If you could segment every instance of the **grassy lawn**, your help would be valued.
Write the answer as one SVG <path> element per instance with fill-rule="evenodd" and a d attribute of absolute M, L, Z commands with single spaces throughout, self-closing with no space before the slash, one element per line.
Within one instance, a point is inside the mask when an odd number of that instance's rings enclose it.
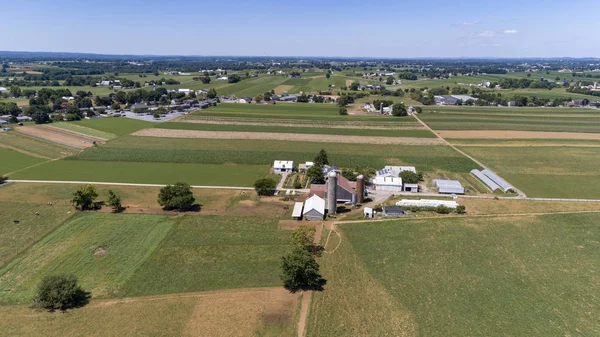
<path fill-rule="evenodd" d="M 277 230 L 277 219 L 270 219 L 249 217 L 203 216 L 187 216 L 179 221 L 161 245 L 128 282 L 126 289 L 126 296 L 187 292 L 254 287 L 278 286 L 281 282 L 279 278 L 281 256 L 291 249 L 288 239 L 290 233 Z"/>
<path fill-rule="evenodd" d="M 104 161 L 60 160 L 43 164 L 11 175 L 13 179 L 51 180 L 68 181 L 86 181 L 157 184 L 171 184 L 181 180 L 192 185 L 231 186 L 251 187 L 255 180 L 268 174 L 268 167 L 264 165 L 223 165 L 176 163 L 163 162 L 159 163 Z"/>
<path fill-rule="evenodd" d="M 106 139 L 111 139 L 116 137 L 114 134 L 100 131 L 87 127 L 82 126 L 81 123 L 76 124 L 74 123 L 60 122 L 58 123 L 53 123 L 52 126 L 79 133 L 95 137 Z"/>
<path fill-rule="evenodd" d="M 435 138 L 434 134 L 427 130 L 384 130 L 362 129 L 326 128 L 294 127 L 278 126 L 261 125 L 263 126 L 249 125 L 212 124 L 165 122 L 167 123 L 161 123 L 156 127 L 167 129 L 198 130 L 205 131 L 222 131 L 245 132 L 261 132 L 309 134 L 342 135 L 354 136 L 391 137 L 408 137 L 431 138 Z"/>
<path fill-rule="evenodd" d="M 418 336 L 532 336 L 599 335 L 600 329 L 597 323 L 600 314 L 594 309 L 600 305 L 597 260 L 600 237 L 596 214 L 584 213 L 521 217 L 473 218 L 397 221 L 379 223 L 342 225 L 343 230 L 350 243 L 378 284 L 390 293 L 397 308 L 405 308 L 416 323 Z M 362 286 L 345 292 L 346 296 L 353 298 L 361 295 L 364 290 Z M 331 300 L 343 306 L 349 301 L 341 298 Z M 333 277 L 324 272 L 325 278 Z M 320 325 L 332 325 L 330 321 Z M 340 314 L 345 314 L 342 306 Z"/>
<path fill-rule="evenodd" d="M 487 146 L 469 146 L 460 148 L 490 167 L 508 181 L 532 197 L 588 198 L 600 198 L 600 174 L 597 169 L 600 164 L 600 147 L 570 147 L 566 146 L 546 147 L 507 146 L 501 147 Z"/>
<path fill-rule="evenodd" d="M 25 168 L 45 161 L 45 159 L 35 157 L 31 156 L 9 149 L 0 147 L 0 175 L 4 174 Z"/>
<path fill-rule="evenodd" d="M 84 120 L 74 122 L 70 122 L 74 125 L 81 126 L 93 129 L 98 130 L 104 133 L 108 133 L 120 136 L 132 133 L 141 129 L 154 127 L 155 123 L 139 120 L 128 118 L 118 117 L 120 118 L 103 118 Z"/>
<path fill-rule="evenodd" d="M 37 284 L 44 275 L 52 274 L 71 273 L 77 275 L 83 288 L 91 292 L 93 297 L 111 297 L 123 295 L 122 287 L 161 243 L 175 223 L 166 216 L 150 215 L 125 215 L 86 213 L 77 215 L 0 270 L 0 303 L 26 303 L 31 300 Z M 102 253 L 97 252 L 104 249 Z"/>
<path fill-rule="evenodd" d="M 73 154 L 77 151 L 72 148 L 56 143 L 43 140 L 43 139 L 34 137 L 18 132 L 7 132 L 3 133 L 0 133 L 0 143 L 30 153 L 50 159 L 62 157 Z"/>
<path fill-rule="evenodd" d="M 242 165 L 272 165 L 274 160 L 293 160 L 298 163 L 312 160 L 321 149 L 326 149 L 331 164 L 346 167 L 368 167 L 379 168 L 388 164 L 398 165 L 403 164 L 416 166 L 420 170 L 430 171 L 439 170 L 455 172 L 468 172 L 477 165 L 447 146 L 404 145 L 406 146 L 388 145 L 347 144 L 283 141 L 255 140 L 196 139 L 162 138 L 126 136 L 114 140 L 96 148 L 91 148 L 70 159 L 93 161 L 122 161 L 221 164 L 232 163 Z"/>

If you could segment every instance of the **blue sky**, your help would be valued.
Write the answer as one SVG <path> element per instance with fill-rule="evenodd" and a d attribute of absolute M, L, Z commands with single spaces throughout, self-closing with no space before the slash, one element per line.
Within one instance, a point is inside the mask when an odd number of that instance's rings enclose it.
<path fill-rule="evenodd" d="M 370 2 L 353 0 L 303 1 L 180 1 L 130 0 L 76 1 L 69 0 L 39 1 L 14 1 L 0 0 L 0 50 L 27 51 L 85 52 L 109 54 L 200 55 L 313 56 L 380 57 L 400 58 L 409 57 L 600 57 L 600 1 L 529 0 L 393 1 L 386 0 Z"/>

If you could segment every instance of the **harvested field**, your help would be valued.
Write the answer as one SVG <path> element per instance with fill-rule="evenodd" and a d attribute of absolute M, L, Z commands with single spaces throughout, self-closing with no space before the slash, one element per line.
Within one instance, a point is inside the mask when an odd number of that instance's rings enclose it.
<path fill-rule="evenodd" d="M 549 132 L 527 131 L 501 130 L 461 130 L 453 131 L 447 130 L 449 131 L 435 131 L 441 136 L 445 138 L 477 139 L 566 139 L 589 140 L 600 140 L 600 133 L 587 133 L 565 132 Z"/>
<path fill-rule="evenodd" d="M 20 132 L 28 135 L 75 148 L 82 149 L 92 146 L 95 139 L 87 136 L 80 135 L 57 128 L 46 126 L 27 126 L 16 129 Z"/>
<path fill-rule="evenodd" d="M 275 93 L 278 94 L 278 95 L 288 91 L 294 87 L 293 85 L 278 85 L 278 86 L 274 88 Z"/>
<path fill-rule="evenodd" d="M 43 139 L 26 135 L 18 132 L 6 132 L 4 133 L 0 133 L 0 147 L 8 148 L 26 154 L 36 157 L 50 159 L 63 157 L 76 153 L 75 149 L 55 143 L 47 141 Z"/>
<path fill-rule="evenodd" d="M 174 138 L 197 138 L 220 139 L 239 139 L 272 140 L 312 142 L 343 143 L 376 144 L 392 144 L 415 145 L 444 145 L 442 141 L 436 138 L 420 138 L 398 137 L 374 137 L 354 136 L 350 137 L 346 136 L 330 135 L 298 134 L 266 133 L 244 132 L 223 132 L 167 129 L 145 129 L 132 134 L 138 136 Z"/>
<path fill-rule="evenodd" d="M 346 85 L 346 87 L 350 87 L 351 85 L 354 81 L 349 79 L 347 79 L 345 83 Z"/>

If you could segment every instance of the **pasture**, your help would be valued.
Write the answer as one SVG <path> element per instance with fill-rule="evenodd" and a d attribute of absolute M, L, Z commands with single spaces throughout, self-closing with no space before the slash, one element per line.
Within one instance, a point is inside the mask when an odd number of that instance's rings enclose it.
<path fill-rule="evenodd" d="M 596 223 L 597 215 L 592 213 L 536 216 L 461 218 L 397 221 L 341 225 L 345 236 L 368 272 L 374 279 L 373 288 L 382 287 L 391 308 L 384 311 L 399 313 L 401 332 L 396 332 L 389 327 L 379 334 L 399 335 L 454 336 L 511 336 L 599 335 L 598 312 L 590 309 L 599 306 L 597 256 L 600 252 L 600 232 Z M 321 302 L 331 310 L 341 309 L 340 314 L 364 323 L 360 326 L 351 319 L 340 320 L 333 314 L 333 320 L 323 320 L 318 316 L 311 318 L 313 335 L 322 335 L 323 331 L 329 331 L 336 335 L 368 334 L 382 328 L 377 320 L 362 320 L 363 316 L 372 317 L 381 311 L 378 305 L 363 313 L 361 297 L 365 291 L 364 281 L 343 291 L 344 296 L 328 298 L 332 303 Z M 323 277 L 338 281 L 329 283 L 326 292 L 336 291 L 333 287 L 344 287 L 346 278 L 354 278 L 354 269 L 340 267 L 341 274 L 328 274 L 327 260 L 323 260 Z M 358 333 L 342 330 L 349 326 L 356 326 Z M 348 259 L 342 251 L 336 253 L 338 259 Z M 347 305 L 357 300 L 358 306 Z M 321 303 L 315 301 L 313 309 Z"/>
<path fill-rule="evenodd" d="M 41 163 L 45 161 L 45 159 L 28 155 L 17 151 L 0 146 L 0 175 L 6 174 L 15 171 L 19 170 Z"/>
<path fill-rule="evenodd" d="M 283 288 L 259 288 L 231 291 L 221 291 L 185 294 L 102 300 L 94 300 L 85 307 L 65 313 L 57 312 L 33 311 L 27 306 L 0 306 L 0 335 L 15 336 L 71 336 L 75 335 L 96 336 L 196 336 L 200 335 L 217 336 L 275 336 L 292 337 L 297 336 L 295 327 L 299 296 L 287 293 Z"/>
<path fill-rule="evenodd" d="M 394 130 L 384 129 L 334 128 L 317 128 L 290 126 L 251 125 L 219 124 L 189 123 L 168 122 L 158 124 L 157 128 L 180 130 L 218 131 L 227 132 L 285 133 L 288 134 L 309 134 L 332 135 L 360 136 L 383 137 L 404 137 L 427 138 L 435 138 L 434 134 L 427 130 Z"/>
<path fill-rule="evenodd" d="M 479 160 L 531 197 L 584 198 L 600 199 L 600 175 L 597 169 L 600 164 L 600 147 L 548 146 L 541 147 L 513 146 L 467 146 L 459 148 Z"/>
<path fill-rule="evenodd" d="M 49 180 L 68 181 L 81 181 L 160 184 L 170 184 L 181 181 L 194 185 L 225 186 L 232 186 L 251 187 L 255 180 L 268 174 L 268 165 L 219 165 L 173 162 L 166 161 L 162 162 L 149 162 L 141 157 L 137 158 L 140 162 L 130 161 L 111 161 L 107 159 L 100 159 L 95 161 L 85 160 L 61 160 L 49 162 L 11 175 L 11 179 Z M 174 156 L 169 154 L 162 151 L 168 156 Z"/>
<path fill-rule="evenodd" d="M 288 241 L 289 233 L 277 230 L 277 219 L 199 215 L 175 216 L 135 214 L 79 213 L 36 243 L 21 251 L 19 255 L 0 269 L 0 304 L 24 304 L 31 300 L 36 285 L 45 274 L 72 273 L 78 276 L 82 287 L 91 292 L 92 298 L 104 298 L 190 292 L 225 289 L 275 286 L 279 285 L 279 260 L 291 247 Z M 6 252 L 4 259 L 12 257 Z"/>
<path fill-rule="evenodd" d="M 229 168 L 244 170 L 247 165 L 272 165 L 274 160 L 293 160 L 298 163 L 312 160 L 321 149 L 325 149 L 332 164 L 343 167 L 368 167 L 379 168 L 386 165 L 414 165 L 421 171 L 431 171 L 468 172 L 476 166 L 472 161 L 447 146 L 434 146 L 412 145 L 401 146 L 393 145 L 345 144 L 308 142 L 253 140 L 201 139 L 164 138 L 124 136 L 98 147 L 89 149 L 60 163 L 74 163 L 82 159 L 88 163 L 108 161 L 118 162 L 122 161 L 156 163 L 149 166 L 162 164 L 177 167 L 178 163 L 215 164 L 237 164 L 222 166 L 225 170 Z M 139 170 L 144 170 L 141 164 Z M 48 170 L 37 170 L 41 172 Z"/>

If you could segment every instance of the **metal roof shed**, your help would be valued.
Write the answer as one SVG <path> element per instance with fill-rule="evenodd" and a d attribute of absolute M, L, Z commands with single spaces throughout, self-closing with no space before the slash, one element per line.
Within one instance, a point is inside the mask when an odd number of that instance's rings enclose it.
<path fill-rule="evenodd" d="M 293 209 L 292 218 L 300 220 L 302 218 L 303 204 L 302 202 L 296 202 Z"/>
<path fill-rule="evenodd" d="M 497 184 L 506 192 L 514 189 L 514 187 L 493 172 L 487 169 L 485 169 L 481 171 L 484 175 L 488 177 Z"/>
<path fill-rule="evenodd" d="M 493 192 L 498 189 L 501 187 L 485 175 L 480 171 L 476 169 L 474 169 L 470 172 L 478 178 Z"/>
<path fill-rule="evenodd" d="M 306 220 L 323 220 L 325 213 L 325 200 L 316 195 L 314 195 L 305 201 L 304 206 L 303 214 Z"/>
<path fill-rule="evenodd" d="M 446 194 L 464 194 L 464 189 L 459 181 L 455 180 L 445 180 L 437 179 L 432 182 L 434 182 L 434 186 L 438 188 L 439 193 Z"/>

